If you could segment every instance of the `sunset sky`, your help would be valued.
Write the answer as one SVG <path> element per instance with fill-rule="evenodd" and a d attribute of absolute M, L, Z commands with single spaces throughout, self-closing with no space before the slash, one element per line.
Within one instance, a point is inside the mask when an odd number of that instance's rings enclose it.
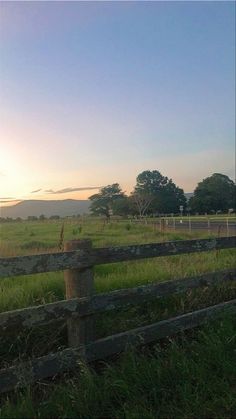
<path fill-rule="evenodd" d="M 14 199 L 84 199 L 96 192 L 96 188 L 116 182 L 127 192 L 132 191 L 137 174 L 144 170 L 159 170 L 187 192 L 193 191 L 199 181 L 215 172 L 221 172 L 234 179 L 235 107 L 235 19 L 235 2 L 28 2 L 6 2 L 0 1 L 0 201 L 10 201 Z"/>

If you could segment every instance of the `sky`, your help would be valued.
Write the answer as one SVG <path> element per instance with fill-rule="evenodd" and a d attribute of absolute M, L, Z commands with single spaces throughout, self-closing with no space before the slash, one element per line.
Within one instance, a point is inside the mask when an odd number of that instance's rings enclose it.
<path fill-rule="evenodd" d="M 4 202 L 22 199 L 86 199 L 101 187 L 118 182 L 126 193 L 132 191 L 138 174 L 145 170 L 157 170 L 170 178 L 186 192 L 192 192 L 200 180 L 216 172 L 224 173 L 234 179 L 235 175 L 235 6 L 235 2 L 177 2 L 111 2 L 8 2 L 0 1 L 0 201 Z"/>

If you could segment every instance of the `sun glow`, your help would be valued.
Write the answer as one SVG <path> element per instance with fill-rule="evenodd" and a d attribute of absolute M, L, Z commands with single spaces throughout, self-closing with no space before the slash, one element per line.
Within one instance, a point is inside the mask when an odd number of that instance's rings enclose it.
<path fill-rule="evenodd" d="M 11 153 L 6 150 L 1 149 L 0 162 L 0 172 L 2 176 L 8 176 L 14 173 L 17 168 L 16 160 L 11 154 Z"/>
<path fill-rule="evenodd" d="M 22 199 L 22 196 L 25 192 L 27 188 L 26 184 L 27 180 L 25 170 L 23 170 L 20 164 L 19 159 L 17 159 L 15 155 L 8 150 L 4 149 L 5 150 L 1 149 L 0 162 L 0 191 L 1 199 L 6 198 L 6 200 L 11 199 L 18 199 L 16 200 Z"/>

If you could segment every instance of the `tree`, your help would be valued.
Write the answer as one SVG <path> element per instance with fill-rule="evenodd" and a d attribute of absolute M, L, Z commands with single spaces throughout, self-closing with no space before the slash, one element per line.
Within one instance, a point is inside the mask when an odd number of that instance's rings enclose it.
<path fill-rule="evenodd" d="M 138 194 L 140 196 L 146 196 L 146 200 L 151 200 L 150 204 L 148 207 L 148 212 L 169 213 L 174 213 L 179 212 L 179 207 L 182 205 L 184 208 L 186 205 L 186 200 L 183 189 L 176 186 L 172 180 L 167 177 L 163 176 L 159 171 L 155 170 L 153 171 L 145 171 L 139 174 L 137 178 L 137 182 L 135 187 L 134 194 Z"/>
<path fill-rule="evenodd" d="M 37 221 L 38 220 L 37 216 L 28 216 L 27 219 L 29 221 Z"/>
<path fill-rule="evenodd" d="M 193 196 L 189 201 L 189 205 L 192 211 L 202 213 L 214 211 L 221 211 L 226 212 L 231 208 L 235 208 L 236 188 L 235 184 L 228 176 L 218 173 L 214 173 L 214 174 L 206 178 L 199 182 L 194 192 Z"/>
<path fill-rule="evenodd" d="M 112 209 L 113 215 L 126 216 L 132 213 L 131 203 L 129 197 L 125 195 L 122 196 L 122 197 L 115 199 L 113 203 L 112 204 Z"/>
<path fill-rule="evenodd" d="M 91 201 L 90 210 L 94 215 L 103 215 L 107 217 L 108 220 L 113 212 L 113 209 L 116 202 L 118 200 L 125 197 L 125 195 L 122 191 L 118 183 L 113 183 L 115 184 L 105 186 L 105 187 L 101 188 L 100 192 L 89 197 Z"/>
<path fill-rule="evenodd" d="M 151 194 L 146 194 L 143 192 L 141 193 L 137 191 L 135 191 L 131 194 L 130 198 L 132 201 L 137 210 L 140 217 L 142 217 L 145 215 L 153 200 L 153 198 Z"/>

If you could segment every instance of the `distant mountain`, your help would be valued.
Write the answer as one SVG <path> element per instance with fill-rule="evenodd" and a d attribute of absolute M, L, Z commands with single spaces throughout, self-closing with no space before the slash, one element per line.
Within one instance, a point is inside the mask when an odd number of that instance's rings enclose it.
<path fill-rule="evenodd" d="M 80 214 L 81 215 L 89 212 L 90 200 L 79 200 L 67 199 L 65 200 L 26 200 L 16 204 L 12 206 L 5 206 L 0 209 L 0 217 L 8 217 L 15 218 L 20 217 L 25 219 L 29 216 L 39 216 L 43 214 L 47 217 L 54 215 L 59 215 L 60 217 L 76 215 Z"/>

